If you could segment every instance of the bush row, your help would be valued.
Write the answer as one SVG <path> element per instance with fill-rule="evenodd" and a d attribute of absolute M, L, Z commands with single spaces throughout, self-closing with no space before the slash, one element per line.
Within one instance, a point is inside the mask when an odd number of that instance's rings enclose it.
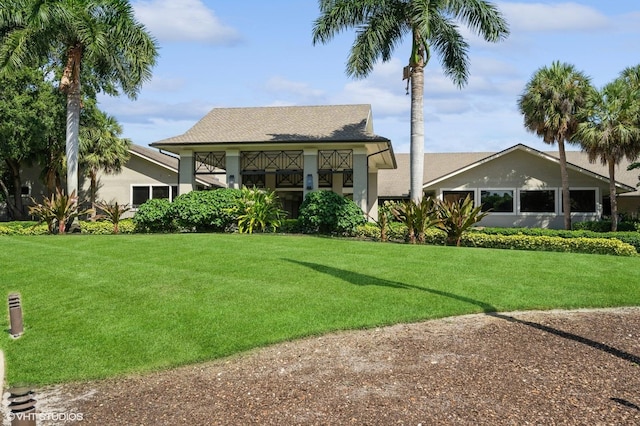
<path fill-rule="evenodd" d="M 631 245 L 635 247 L 636 251 L 640 252 L 640 232 L 597 232 L 585 230 L 558 230 L 534 228 L 477 228 L 472 231 L 485 234 L 498 235 L 515 235 L 538 236 L 543 236 L 567 238 L 601 238 L 610 239 L 614 238 Z"/>
<path fill-rule="evenodd" d="M 631 245 L 616 239 L 602 238 L 586 238 L 582 237 L 574 238 L 567 238 L 547 236 L 505 235 L 493 235 L 474 232 L 463 235 L 462 242 L 463 246 L 474 247 L 527 250 L 540 251 L 573 252 L 578 253 L 601 254 L 624 256 L 637 256 L 636 248 Z"/>
<path fill-rule="evenodd" d="M 236 189 L 219 189 L 211 191 L 194 191 L 178 196 L 172 203 L 163 199 L 150 200 L 140 206 L 133 219 L 139 232 L 174 232 L 178 230 L 184 232 L 222 232 L 235 231 L 238 226 L 238 219 L 242 209 L 237 209 L 243 199 L 243 191 Z M 280 232 L 294 232 L 353 235 L 357 226 L 365 223 L 364 214 L 353 201 L 331 191 L 317 191 L 307 194 L 300 208 L 298 220 L 286 220 L 280 223 Z M 245 189 L 245 197 L 251 192 Z M 249 205 L 258 202 L 251 199 Z M 252 209 L 257 212 L 261 209 Z M 246 211 L 242 216 L 247 216 Z"/>
<path fill-rule="evenodd" d="M 599 221 L 591 221 L 577 222 L 572 224 L 572 228 L 575 230 L 584 230 L 598 232 L 602 233 L 606 233 L 611 231 L 611 220 L 601 220 Z M 640 223 L 636 222 L 628 221 L 623 221 L 617 223 L 617 230 L 621 232 L 627 232 L 636 231 L 640 230 Z"/>
<path fill-rule="evenodd" d="M 478 228 L 463 235 L 461 242 L 463 246 L 475 247 L 543 251 L 552 251 L 633 256 L 639 252 L 636 246 L 612 237 L 595 237 L 602 234 L 589 233 L 585 236 L 584 232 L 531 229 L 523 229 L 517 230 L 505 228 Z M 433 228 L 428 228 L 425 234 L 425 243 L 435 245 L 444 245 L 446 241 L 446 235 L 443 231 Z M 357 236 L 363 238 L 380 240 L 380 230 L 377 225 L 370 223 L 358 227 Z M 406 241 L 406 227 L 398 223 L 392 223 L 388 232 L 390 240 L 401 241 Z M 628 233 L 616 233 L 625 235 Z"/>
<path fill-rule="evenodd" d="M 0 235 L 48 235 L 47 224 L 39 224 L 35 222 L 14 221 L 0 224 Z M 107 221 L 99 221 L 95 222 L 85 221 L 79 221 L 81 233 L 86 234 L 96 234 L 104 235 L 113 233 L 114 225 Z M 119 232 L 122 233 L 130 234 L 135 232 L 135 225 L 131 219 L 124 219 L 119 222 Z"/>

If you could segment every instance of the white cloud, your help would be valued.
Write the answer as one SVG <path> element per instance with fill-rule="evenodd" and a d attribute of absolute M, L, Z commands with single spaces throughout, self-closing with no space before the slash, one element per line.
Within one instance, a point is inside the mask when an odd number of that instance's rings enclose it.
<path fill-rule="evenodd" d="M 187 102 L 175 103 L 160 102 L 153 100 L 146 99 L 133 101 L 117 100 L 107 97 L 101 97 L 99 100 L 101 109 L 102 109 L 110 114 L 118 117 L 118 121 L 122 123 L 149 123 L 178 121 L 189 121 L 193 124 L 209 112 L 213 107 L 211 104 L 195 100 Z"/>
<path fill-rule="evenodd" d="M 133 7 L 137 17 L 155 37 L 162 41 L 172 42 L 177 41 L 191 41 L 222 45 L 233 45 L 241 40 L 240 34 L 233 28 L 222 23 L 212 10 L 206 7 L 201 0 L 143 0 L 134 3 Z"/>
<path fill-rule="evenodd" d="M 301 82 L 294 82 L 278 76 L 276 76 L 271 78 L 266 82 L 264 87 L 267 91 L 275 93 L 279 95 L 288 94 L 303 98 L 313 98 L 323 96 L 324 91 L 312 88 L 310 84 Z"/>
<path fill-rule="evenodd" d="M 503 14 L 510 27 L 512 33 L 525 31 L 529 32 L 552 31 L 562 32 L 573 31 L 593 31 L 611 29 L 614 24 L 609 18 L 593 8 L 581 4 L 570 2 L 551 4 L 539 3 L 498 2 L 498 8 Z"/>

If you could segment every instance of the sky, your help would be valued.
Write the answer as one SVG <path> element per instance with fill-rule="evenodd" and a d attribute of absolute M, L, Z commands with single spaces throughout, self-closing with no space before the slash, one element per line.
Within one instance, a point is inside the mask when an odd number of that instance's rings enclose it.
<path fill-rule="evenodd" d="M 390 139 L 397 154 L 409 152 L 410 130 L 410 100 L 401 74 L 410 54 L 410 43 L 397 45 L 391 61 L 378 63 L 366 79 L 352 79 L 345 74 L 345 65 L 355 32 L 342 33 L 326 44 L 312 45 L 313 22 L 320 15 L 316 0 L 140 0 L 131 2 L 137 18 L 157 40 L 160 48 L 152 79 L 142 87 L 136 101 L 123 97 L 99 97 L 101 109 L 117 118 L 123 128 L 123 136 L 140 145 L 183 134 L 213 108 L 305 105 L 372 104 L 374 133 Z M 509 23 L 510 36 L 500 43 L 486 43 L 461 25 L 460 30 L 469 43 L 469 82 L 461 90 L 443 74 L 438 57 L 434 55 L 425 70 L 425 152 L 499 151 L 520 143 L 542 150 L 554 149 L 526 130 L 517 107 L 518 98 L 535 71 L 556 61 L 570 63 L 590 77 L 595 87 L 601 87 L 616 78 L 624 68 L 640 64 L 640 0 L 533 1 L 493 1 Z"/>

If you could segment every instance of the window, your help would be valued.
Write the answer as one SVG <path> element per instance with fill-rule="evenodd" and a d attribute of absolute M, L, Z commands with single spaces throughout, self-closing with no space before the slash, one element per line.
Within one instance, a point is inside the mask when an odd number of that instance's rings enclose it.
<path fill-rule="evenodd" d="M 149 199 L 168 199 L 171 201 L 178 195 L 178 186 L 158 185 L 132 185 L 131 200 L 132 208 L 137 208 Z"/>
<path fill-rule="evenodd" d="M 475 191 L 471 190 L 446 190 L 442 192 L 443 196 L 443 200 L 447 202 L 452 202 L 456 201 L 461 203 L 468 196 L 473 200 L 475 205 Z"/>
<path fill-rule="evenodd" d="M 520 190 L 520 212 L 525 213 L 555 213 L 555 190 Z"/>
<path fill-rule="evenodd" d="M 579 190 L 570 190 L 570 209 L 572 213 L 596 213 L 596 193 L 595 189 L 581 189 Z M 560 210 L 564 211 L 562 205 Z"/>
<path fill-rule="evenodd" d="M 494 213 L 514 213 L 514 190 L 481 190 L 480 195 L 482 211 L 486 211 L 490 210 Z"/>

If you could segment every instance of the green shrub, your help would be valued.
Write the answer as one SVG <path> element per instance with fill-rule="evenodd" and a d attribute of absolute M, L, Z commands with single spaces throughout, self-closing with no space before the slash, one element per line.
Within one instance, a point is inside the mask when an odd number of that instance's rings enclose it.
<path fill-rule="evenodd" d="M 133 220 L 137 232 L 173 232 L 177 229 L 172 215 L 171 204 L 167 199 L 151 199 L 140 205 L 133 218 Z"/>
<path fill-rule="evenodd" d="M 582 237 L 572 238 L 567 238 L 547 236 L 509 235 L 494 235 L 476 232 L 463 235 L 462 246 L 507 249 L 527 250 L 538 251 L 549 251 L 583 253 L 616 255 L 621 256 L 633 256 L 637 255 L 636 249 L 632 246 L 617 239 L 597 238 L 586 238 Z"/>
<path fill-rule="evenodd" d="M 279 232 L 291 234 L 302 233 L 302 229 L 300 224 L 298 220 L 296 219 L 284 219 L 281 224 L 280 229 L 279 227 Z"/>
<path fill-rule="evenodd" d="M 171 211 L 176 223 L 179 227 L 189 231 L 204 232 L 223 232 L 236 224 L 237 216 L 235 207 L 237 202 L 241 197 L 241 190 L 228 188 L 208 191 L 194 191 L 178 196 L 172 204 Z"/>
<path fill-rule="evenodd" d="M 611 220 L 601 220 L 599 221 L 591 221 L 577 222 L 572 224 L 572 228 L 575 230 L 584 230 L 602 233 L 611 232 Z M 622 221 L 617 224 L 617 232 L 623 232 L 636 231 L 636 223 L 629 221 Z"/>
<path fill-rule="evenodd" d="M 98 221 L 94 222 L 86 221 L 81 221 L 80 226 L 81 232 L 87 234 L 101 235 L 114 234 L 114 225 L 108 221 Z M 127 234 L 135 233 L 136 227 L 132 219 L 120 219 L 118 225 L 119 229 L 118 233 Z"/>
<path fill-rule="evenodd" d="M 338 194 L 331 191 L 315 191 L 307 194 L 300 208 L 298 219 L 301 225 L 303 232 L 308 233 L 334 234 L 347 235 L 355 235 L 357 227 L 365 223 L 365 217 L 363 211 L 352 201 Z"/>

